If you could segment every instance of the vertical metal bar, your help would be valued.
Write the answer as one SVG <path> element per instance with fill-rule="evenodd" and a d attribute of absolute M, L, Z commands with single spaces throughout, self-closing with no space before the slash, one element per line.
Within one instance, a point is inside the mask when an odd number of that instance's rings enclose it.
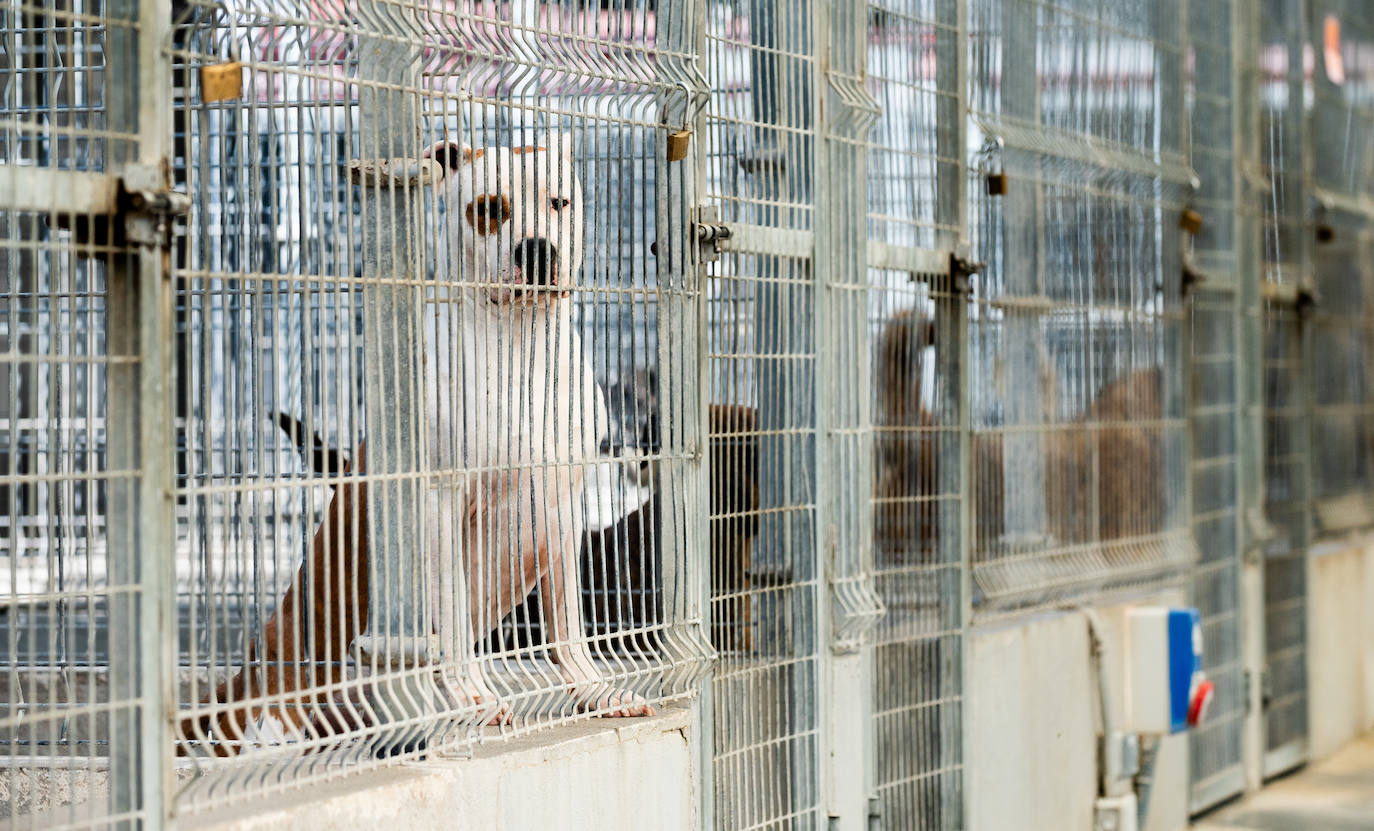
<path fill-rule="evenodd" d="M 171 814 L 170 722 L 176 705 L 171 670 L 175 642 L 172 569 L 175 541 L 173 419 L 174 361 L 170 251 L 155 244 L 143 244 L 134 251 L 109 256 L 107 323 L 109 354 L 137 356 L 137 363 L 109 365 L 107 464 L 114 470 L 138 470 L 137 479 L 110 481 L 109 545 L 111 700 L 134 702 L 132 707 L 115 707 L 111 714 L 110 800 L 117 827 L 161 827 Z M 162 49 L 170 27 L 166 11 L 157 0 L 117 0 L 108 8 L 111 18 L 137 21 L 137 32 L 111 26 L 107 54 L 107 78 L 136 78 L 134 83 L 109 83 L 107 100 L 109 129 L 139 135 L 136 147 L 112 141 L 106 167 L 112 172 L 135 162 L 153 170 L 158 185 L 169 186 L 170 61 Z"/>
<path fill-rule="evenodd" d="M 1246 791 L 1259 787 L 1262 777 L 1263 719 L 1258 680 L 1263 670 L 1263 545 L 1267 536 L 1264 515 L 1264 352 L 1261 289 L 1263 236 L 1261 217 L 1250 208 L 1257 200 L 1251 200 L 1252 178 L 1260 161 L 1260 129 L 1258 76 L 1244 56 L 1259 54 L 1259 0 L 1235 0 L 1233 5 L 1232 72 L 1237 81 L 1232 113 L 1236 175 L 1233 190 L 1242 223 L 1237 233 L 1239 299 L 1241 311 L 1241 333 L 1238 354 L 1241 417 L 1238 437 L 1241 483 L 1239 494 L 1243 517 L 1241 543 L 1241 645 L 1246 683 L 1247 716 L 1241 742 Z"/>
<path fill-rule="evenodd" d="M 1005 294 L 1017 296 L 1042 296 L 1044 289 L 1042 278 L 1044 213 L 1039 175 L 1042 168 L 1035 154 L 1007 149 L 1004 161 L 1007 178 L 1006 192 L 1002 199 L 1004 250 L 1018 252 L 1004 263 Z M 1037 5 L 1027 0 L 1011 0 L 1002 7 L 1002 88 L 1001 101 L 1005 113 L 1031 124 L 1040 124 L 1040 95 L 1036 45 L 1040 42 Z M 1001 329 L 1002 342 L 1018 345 L 1013 349 L 1005 349 L 1005 427 L 1046 422 L 1041 360 L 1045 358 L 1038 314 L 1008 309 Z M 1046 473 L 1041 431 L 1025 433 L 1012 431 L 1004 435 L 1005 511 L 1005 532 L 1012 541 L 1042 534 L 1046 527 L 1045 488 L 1036 485 L 1045 481 Z M 1033 486 L 1017 487 L 1018 482 Z"/>
<path fill-rule="evenodd" d="M 959 747 L 958 783 L 950 794 L 951 782 L 941 786 L 942 814 L 950 823 L 950 828 L 971 828 L 970 789 L 965 782 L 973 745 L 965 722 L 971 670 L 969 631 L 973 602 L 972 553 L 971 467 L 972 390 L 970 364 L 974 344 L 970 343 L 969 304 L 966 297 L 946 304 L 937 304 L 937 316 L 941 305 L 954 306 L 952 320 L 937 321 L 936 333 L 942 333 L 950 347 L 940 351 L 950 354 L 955 366 L 936 366 L 955 387 L 945 397 L 958 407 L 957 552 L 948 552 L 957 556 L 959 595 L 954 625 L 958 631 L 958 718 L 954 721 L 959 735 L 949 737 L 950 745 Z M 940 133 L 951 146 L 940 150 L 939 157 L 959 160 L 951 171 L 952 215 L 945 221 L 959 229 L 952 250 L 966 250 L 969 239 L 969 224 L 967 153 L 968 114 L 970 110 L 968 14 L 968 0 L 945 0 L 941 22 L 954 22 L 954 97 L 941 114 Z M 936 88 L 945 92 L 947 79 L 938 79 Z M 941 481 L 939 493 L 950 492 Z M 949 332 L 941 325 L 953 327 Z"/>
<path fill-rule="evenodd" d="M 420 393 L 421 291 L 413 282 L 424 276 L 417 237 L 421 183 L 402 176 L 363 189 L 362 273 L 364 280 L 397 281 L 363 287 L 364 416 L 367 435 L 366 474 L 389 476 L 369 483 L 367 504 L 369 567 L 368 631 L 359 638 L 361 648 L 371 654 L 375 670 L 411 667 L 429 659 L 430 617 L 425 600 L 426 573 L 422 436 L 426 409 Z M 363 0 L 358 9 L 369 33 L 359 38 L 359 157 L 365 161 L 418 157 L 420 121 L 418 87 L 422 44 L 414 9 L 379 0 Z M 378 686 L 379 708 L 390 721 L 423 717 L 435 711 L 432 686 L 409 673 Z M 466 661 L 468 654 L 444 656 L 452 661 Z M 467 634 L 465 618 L 458 628 Z"/>
<path fill-rule="evenodd" d="M 688 158 L 676 163 L 667 161 L 662 132 L 657 137 L 654 165 L 654 227 L 659 245 L 655 263 L 660 322 L 657 360 L 661 411 L 659 415 L 661 453 L 685 451 L 694 461 L 684 469 L 675 465 L 660 465 L 656 486 L 663 495 L 661 512 L 659 533 L 669 653 L 676 662 L 666 683 L 671 692 L 680 692 L 702 680 L 712 654 L 703 626 L 709 614 L 709 460 L 706 432 L 709 383 L 706 353 L 704 267 L 698 258 L 692 221 L 706 148 L 705 110 L 695 103 L 710 90 L 698 87 L 698 77 L 677 61 L 659 61 L 655 66 L 667 91 L 664 106 L 670 118 L 697 118 L 689 127 L 698 140 L 692 144 Z M 701 54 L 704 50 L 704 4 L 690 0 L 676 0 L 660 7 L 658 20 L 659 46 L 672 54 Z M 703 807 L 711 807 L 710 788 L 703 784 Z M 709 724 L 703 733 L 705 752 L 710 753 Z M 690 90 L 689 100 L 672 101 L 682 89 Z M 710 681 L 699 684 L 704 695 L 710 695 Z M 709 778 L 709 762 L 699 771 Z"/>
<path fill-rule="evenodd" d="M 698 509 L 688 514 L 689 526 L 695 530 L 695 543 L 690 535 L 686 541 L 687 563 L 697 563 L 697 568 L 688 568 L 688 604 L 696 602 L 703 633 L 711 633 L 711 548 L 709 538 L 709 486 L 711 479 L 708 425 L 708 406 L 711 392 L 709 346 L 709 307 L 707 266 L 698 255 L 694 231 L 689 216 L 685 243 L 693 249 L 683 254 L 697 289 L 690 314 L 685 316 L 684 324 L 695 328 L 692 375 L 696 384 L 695 397 L 687 404 L 696 408 L 697 431 L 695 497 Z M 698 686 L 698 695 L 693 705 L 696 779 L 699 788 L 697 803 L 701 828 L 712 831 L 716 828 L 716 789 L 714 760 L 716 724 L 713 673 L 704 673 Z M 659 7 L 691 21 L 691 29 L 684 32 L 681 25 L 667 30 L 683 32 L 679 47 L 686 53 L 700 57 L 703 62 L 707 53 L 706 30 L 707 0 L 674 0 Z M 698 203 L 698 189 L 703 190 L 711 132 L 707 128 L 707 112 L 704 106 L 692 127 L 694 135 L 699 136 L 683 166 L 692 165 L 683 185 L 692 187 L 691 198 L 684 203 L 696 209 Z M 710 95 L 709 87 L 697 91 Z"/>

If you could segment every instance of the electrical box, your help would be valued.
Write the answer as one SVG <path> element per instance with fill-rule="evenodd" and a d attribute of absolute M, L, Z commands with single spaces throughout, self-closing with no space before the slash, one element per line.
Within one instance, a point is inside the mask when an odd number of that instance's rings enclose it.
<path fill-rule="evenodd" d="M 1124 731 L 1147 735 L 1167 735 L 1181 732 L 1202 721 L 1214 687 L 1202 673 L 1202 640 L 1198 612 L 1194 608 L 1138 607 L 1127 612 L 1125 655 L 1126 690 L 1125 697 L 1126 722 Z"/>

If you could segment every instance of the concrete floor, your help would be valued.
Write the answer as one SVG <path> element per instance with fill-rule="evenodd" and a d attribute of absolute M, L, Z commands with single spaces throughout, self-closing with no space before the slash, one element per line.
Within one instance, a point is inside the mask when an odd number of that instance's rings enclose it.
<path fill-rule="evenodd" d="M 1193 831 L 1374 831 L 1374 733 L 1349 745 L 1330 758 L 1273 783 L 1254 795 L 1205 817 L 1192 826 Z"/>

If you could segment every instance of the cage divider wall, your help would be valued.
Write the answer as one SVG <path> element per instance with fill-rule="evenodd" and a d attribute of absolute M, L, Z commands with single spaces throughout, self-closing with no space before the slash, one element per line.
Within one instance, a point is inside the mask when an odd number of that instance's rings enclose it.
<path fill-rule="evenodd" d="M 1189 33 L 1193 53 L 1188 151 L 1199 182 L 1188 203 L 1203 221 L 1184 256 L 1190 340 L 1192 522 L 1200 558 L 1190 580 L 1190 602 L 1198 608 L 1201 619 L 1205 671 L 1217 690 L 1206 723 L 1190 733 L 1190 811 L 1195 813 L 1234 796 L 1245 788 L 1243 745 L 1246 716 L 1245 657 L 1242 653 L 1241 556 L 1244 534 L 1244 491 L 1242 467 L 1257 454 L 1245 452 L 1245 354 L 1242 344 L 1242 304 L 1255 287 L 1254 270 L 1258 251 L 1242 250 L 1243 240 L 1253 240 L 1240 209 L 1237 143 L 1247 111 L 1238 89 L 1244 87 L 1238 65 L 1243 42 L 1244 2 L 1190 2 Z"/>
<path fill-rule="evenodd" d="M 1263 661 L 1258 680 L 1263 726 L 1261 771 L 1265 777 L 1278 774 L 1305 760 L 1307 725 L 1306 663 L 1306 619 L 1307 553 L 1313 539 L 1311 448 L 1311 392 L 1308 384 L 1309 312 L 1312 288 L 1313 219 L 1307 203 L 1311 195 L 1311 153 L 1305 109 L 1294 104 L 1305 100 L 1307 85 L 1303 60 L 1308 33 L 1308 4 L 1299 0 L 1267 1 L 1260 25 L 1257 71 L 1261 126 L 1260 171 L 1267 186 L 1264 221 L 1263 346 L 1264 386 L 1264 515 L 1276 532 L 1264 540 L 1263 607 Z"/>

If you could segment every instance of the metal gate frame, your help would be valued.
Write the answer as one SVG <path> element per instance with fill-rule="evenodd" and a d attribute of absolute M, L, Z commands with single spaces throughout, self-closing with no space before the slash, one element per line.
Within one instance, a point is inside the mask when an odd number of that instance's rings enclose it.
<path fill-rule="evenodd" d="M 105 76 L 122 80 L 105 85 L 104 129 L 105 159 L 100 170 L 73 170 L 41 166 L 0 166 L 0 209 L 48 214 L 61 227 L 74 228 L 75 249 L 91 245 L 106 265 L 106 354 L 114 359 L 106 363 L 107 401 L 107 539 L 110 654 L 124 655 L 123 666 L 110 666 L 109 701 L 98 704 L 109 716 L 110 776 L 108 809 L 92 820 L 120 828 L 161 827 L 170 816 L 172 781 L 170 725 L 164 705 L 174 699 L 171 652 L 175 648 L 171 552 L 174 546 L 174 445 L 166 440 L 173 432 L 170 403 L 174 392 L 173 291 L 170 275 L 171 221 L 186 208 L 184 198 L 171 192 L 170 165 L 171 62 L 166 48 L 170 21 L 165 8 L 152 0 L 112 0 L 98 21 L 105 24 Z"/>

